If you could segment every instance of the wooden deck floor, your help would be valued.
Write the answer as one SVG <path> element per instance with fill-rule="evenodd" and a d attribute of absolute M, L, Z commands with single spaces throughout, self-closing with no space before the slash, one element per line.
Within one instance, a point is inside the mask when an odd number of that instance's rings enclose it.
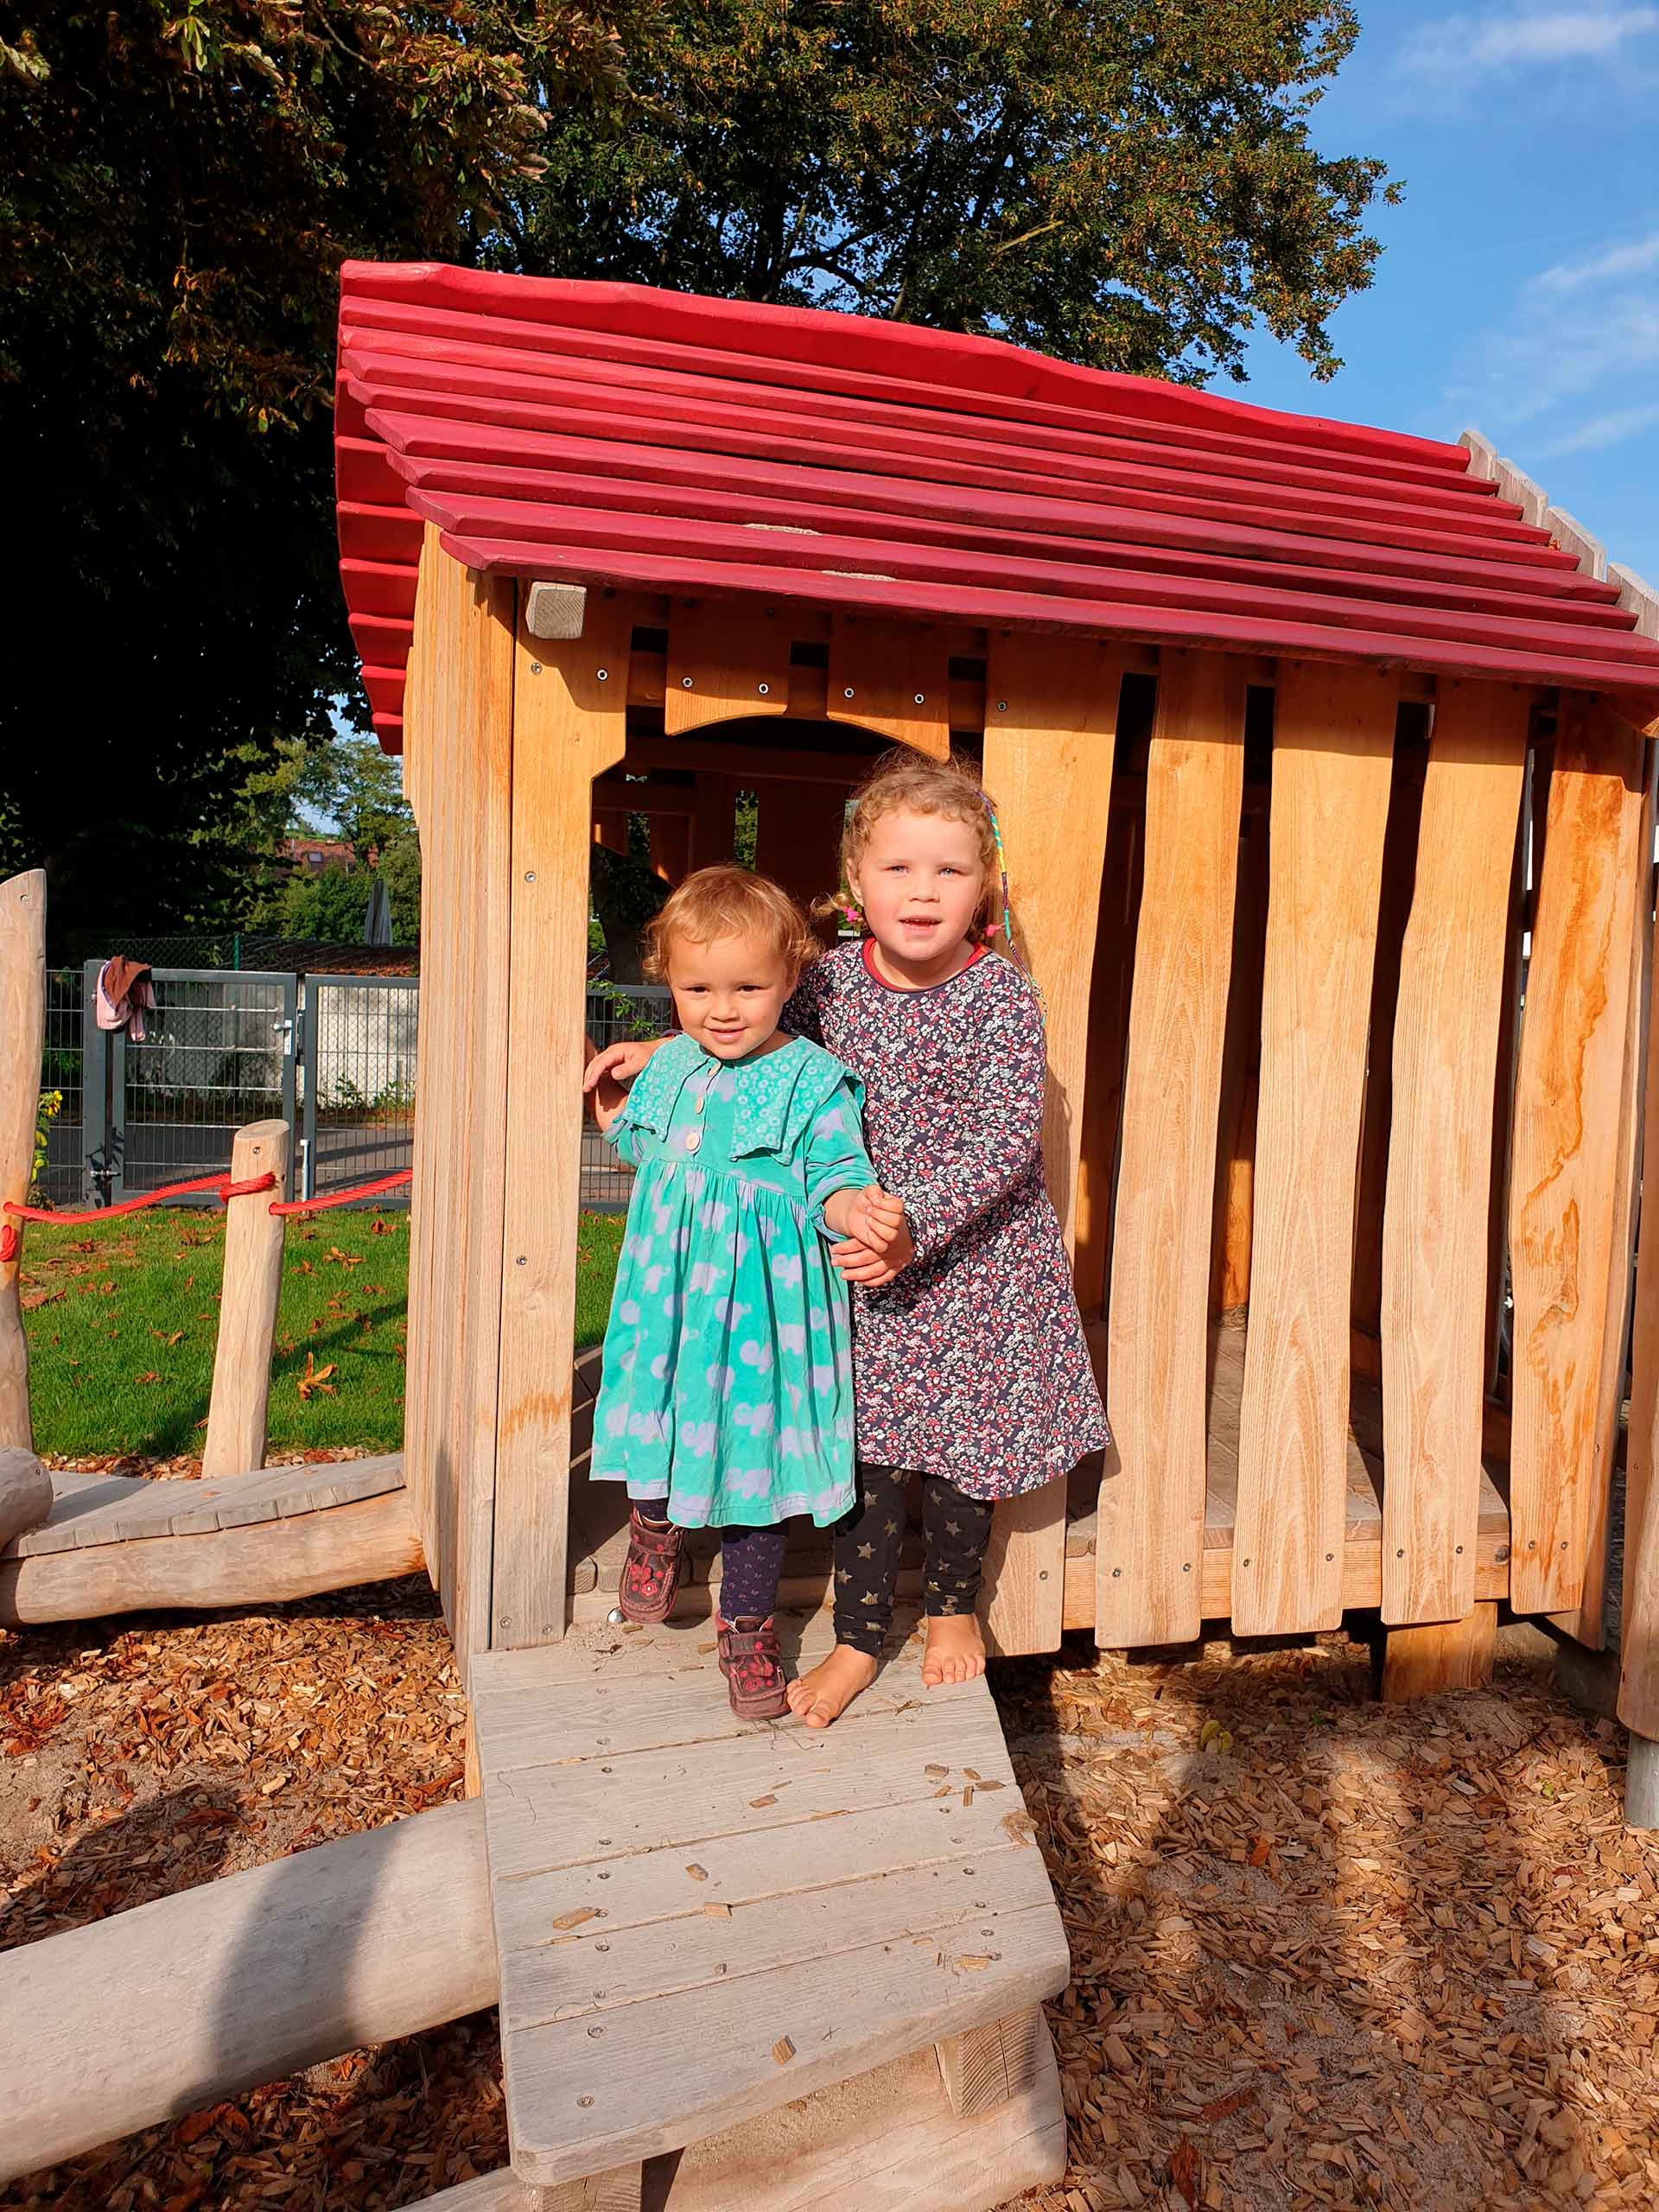
<path fill-rule="evenodd" d="M 633 1632 L 576 1628 L 559 1647 L 480 1656 L 472 1685 L 501 1980 L 501 2031 L 512 2164 L 522 2180 L 544 2187 L 669 2152 L 969 2029 L 1022 2011 L 1063 1987 L 1070 1973 L 1065 1937 L 984 1681 L 925 1692 L 916 1640 L 890 1656 L 874 1688 L 830 1732 L 731 1716 L 710 1639 L 687 1627 Z M 797 1664 L 828 1641 L 816 1618 L 786 1633 Z"/>
<path fill-rule="evenodd" d="M 1244 1349 L 1244 1330 L 1225 1325 L 1216 1330 L 1210 1384 L 1208 1472 L 1203 1573 L 1204 1618 L 1226 1622 L 1231 1615 L 1232 1548 L 1237 1484 L 1237 1451 Z M 1382 1599 L 1382 1400 L 1376 1383 L 1356 1374 L 1352 1381 L 1343 1595 L 1344 1605 L 1377 1607 Z M 613 1605 L 626 1544 L 626 1501 L 620 1484 L 590 1483 L 585 1449 L 576 1459 L 572 1484 L 572 1611 L 576 1621 L 602 1621 Z M 1095 1549 L 1101 1461 L 1093 1458 L 1073 1472 L 1069 1498 L 1065 1626 L 1092 1630 L 1095 1619 Z M 1499 1485 L 1503 1469 L 1490 1460 L 1484 1472 L 1478 1536 L 1477 1597 L 1484 1599 L 1508 1596 L 1510 1519 Z M 828 1604 L 831 1567 L 829 1534 L 796 1522 L 779 1601 L 791 1606 L 816 1607 Z M 711 1531 L 690 1537 L 691 1575 L 677 1609 L 681 1619 L 709 1614 L 719 1587 L 718 1543 Z M 920 1592 L 921 1546 L 914 1529 L 907 1540 L 899 1586 L 902 1598 Z M 577 1365 L 582 1395 L 589 1399 L 598 1379 L 597 1354 L 587 1354 Z"/>

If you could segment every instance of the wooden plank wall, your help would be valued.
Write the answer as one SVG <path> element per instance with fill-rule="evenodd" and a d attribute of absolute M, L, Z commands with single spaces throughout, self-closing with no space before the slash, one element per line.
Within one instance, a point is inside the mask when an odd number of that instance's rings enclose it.
<path fill-rule="evenodd" d="M 429 525 L 422 559 L 406 719 L 405 781 L 420 830 L 423 855 L 421 1080 L 416 1112 L 405 1414 L 405 1477 L 431 1578 L 440 1592 L 464 1681 L 471 1655 L 488 1646 L 507 1072 L 508 878 L 512 805 L 513 587 L 473 575 L 443 553 Z"/>
<path fill-rule="evenodd" d="M 1459 1620 L 1473 1607 L 1482 1458 L 1491 1116 L 1515 829 L 1522 799 L 1530 695 L 1522 689 L 1447 681 L 1441 683 L 1426 773 L 1392 1029 L 1393 1076 L 1382 1231 L 1380 1323 L 1384 1423 L 1383 1619 L 1392 1624 Z"/>
<path fill-rule="evenodd" d="M 1571 693 L 1563 701 L 1550 784 L 1516 1096 L 1510 1224 L 1515 1328 L 1511 1425 L 1512 1603 L 1519 1612 L 1555 1612 L 1580 1604 L 1596 1478 L 1595 1438 L 1620 1160 L 1620 1115 L 1643 787 L 1642 738 L 1599 700 Z"/>
<path fill-rule="evenodd" d="M 1366 1032 L 1400 677 L 1373 669 L 1280 663 L 1273 755 L 1273 817 L 1255 1166 L 1251 1286 L 1240 1438 L 1232 1619 L 1242 1635 L 1329 1629 L 1339 1622 L 1348 1435 L 1350 1305 L 1357 1145 L 1365 1066 Z"/>
<path fill-rule="evenodd" d="M 1094 944 L 1106 855 L 1116 735 L 1125 656 L 1105 642 L 1005 633 L 993 640 L 988 660 L 984 772 L 1001 821 L 1011 881 L 1020 887 L 1014 918 L 1025 954 L 1045 998 L 1050 1093 L 1042 1143 L 1048 1188 L 1071 1251 L 1074 1243 Z M 1056 1481 L 997 1507 L 989 1566 L 991 1590 L 985 1623 L 994 1649 L 1008 1654 L 1058 1649 L 1063 1617 L 1066 1485 Z"/>
<path fill-rule="evenodd" d="M 1109 1311 L 1109 1408 L 1121 1464 L 1102 1479 L 1096 1552 L 1096 1636 L 1108 1647 L 1185 1641 L 1199 1633 L 1207 1455 L 1208 1243 L 1222 1052 L 1226 1021 L 1243 777 L 1245 665 L 1232 657 L 1173 651 L 1165 656 L 1147 766 L 1144 887 L 1140 907 L 1124 1096 Z"/>

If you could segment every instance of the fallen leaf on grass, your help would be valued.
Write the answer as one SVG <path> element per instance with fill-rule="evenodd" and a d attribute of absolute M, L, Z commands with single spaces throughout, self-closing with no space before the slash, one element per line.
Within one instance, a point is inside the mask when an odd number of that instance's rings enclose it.
<path fill-rule="evenodd" d="M 308 1351 L 304 1374 L 296 1378 L 296 1389 L 302 1402 L 308 1402 L 315 1393 L 322 1392 L 327 1395 L 337 1395 L 335 1386 L 330 1379 L 338 1372 L 336 1363 L 330 1362 L 320 1369 L 315 1368 L 314 1354 Z"/>
<path fill-rule="evenodd" d="M 361 1255 L 349 1255 L 336 1246 L 331 1245 L 326 1256 L 327 1261 L 341 1265 L 349 1268 L 362 1264 Z"/>
<path fill-rule="evenodd" d="M 153 1385 L 160 1382 L 162 1379 L 159 1372 L 152 1370 L 138 1375 L 133 1378 L 136 1382 L 142 1385 Z"/>

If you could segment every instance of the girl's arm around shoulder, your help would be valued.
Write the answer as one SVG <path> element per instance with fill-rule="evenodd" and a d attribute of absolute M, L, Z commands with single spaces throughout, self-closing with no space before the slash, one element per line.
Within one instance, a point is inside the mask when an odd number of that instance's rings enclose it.
<path fill-rule="evenodd" d="M 656 1052 L 672 1039 L 669 1034 L 654 1039 L 630 1039 L 601 1049 L 596 1048 L 588 1040 L 588 1058 L 582 1084 L 584 1095 L 597 1098 L 602 1085 L 623 1096 L 628 1085 L 645 1069 Z M 609 1125 L 595 1103 L 595 1116 L 602 1130 Z"/>

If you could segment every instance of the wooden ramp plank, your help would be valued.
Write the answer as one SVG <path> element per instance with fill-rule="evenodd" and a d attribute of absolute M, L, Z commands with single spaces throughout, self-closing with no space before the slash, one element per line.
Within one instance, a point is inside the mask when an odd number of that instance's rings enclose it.
<path fill-rule="evenodd" d="M 1230 656 L 1171 652 L 1162 665 L 1147 769 L 1145 877 L 1137 935 L 1112 1262 L 1109 1409 L 1121 1464 L 1101 1482 L 1096 1636 L 1104 1647 L 1181 1642 L 1198 1635 L 1206 1467 L 1206 1370 L 1211 1213 L 1243 778 L 1245 664 Z"/>
<path fill-rule="evenodd" d="M 1531 693 L 1522 688 L 1444 681 L 1440 689 L 1424 785 L 1413 897 L 1401 957 L 1382 1239 L 1381 1331 L 1384 1390 L 1383 1619 L 1389 1624 L 1460 1621 L 1474 1604 L 1482 1452 L 1487 1244 L 1493 1096 L 1514 834 L 1522 798 Z"/>
<path fill-rule="evenodd" d="M 575 1630 L 559 1649 L 493 1654 L 478 1662 L 474 1686 L 501 1983 L 504 2065 L 514 2167 L 520 2178 L 545 2188 L 673 2149 L 912 2050 L 1029 2007 L 1064 1986 L 1069 1969 L 1064 1932 L 984 1681 L 925 1693 L 914 1639 L 888 1661 L 874 1688 L 834 1731 L 734 1721 L 715 1663 L 671 1665 L 696 1653 L 695 1632 L 653 1631 L 644 1655 Z"/>
<path fill-rule="evenodd" d="M 261 1468 L 214 1480 L 185 1481 L 54 1473 L 54 1504 L 47 1522 L 5 1548 L 0 1557 L 22 1558 L 168 1535 L 201 1534 L 264 1523 L 384 1495 L 404 1486 L 402 1454 L 390 1453 L 355 1461 Z"/>
<path fill-rule="evenodd" d="M 1563 703 L 1550 786 L 1516 1096 L 1510 1243 L 1514 1305 L 1510 1496 L 1514 1528 L 1512 1604 L 1519 1613 L 1559 1611 L 1580 1601 L 1594 1473 L 1595 1429 L 1618 1177 L 1621 1094 L 1643 791 L 1641 738 L 1599 700 L 1568 693 Z"/>
<path fill-rule="evenodd" d="M 1347 1480 L 1350 1301 L 1357 1148 L 1365 1063 L 1365 1037 L 1400 678 L 1374 669 L 1281 663 L 1274 738 L 1269 908 L 1263 1003 L 1250 1304 L 1239 1450 L 1238 1528 L 1233 1580 L 1232 1620 L 1241 1635 L 1332 1629 L 1342 1614 L 1343 1503 Z"/>

